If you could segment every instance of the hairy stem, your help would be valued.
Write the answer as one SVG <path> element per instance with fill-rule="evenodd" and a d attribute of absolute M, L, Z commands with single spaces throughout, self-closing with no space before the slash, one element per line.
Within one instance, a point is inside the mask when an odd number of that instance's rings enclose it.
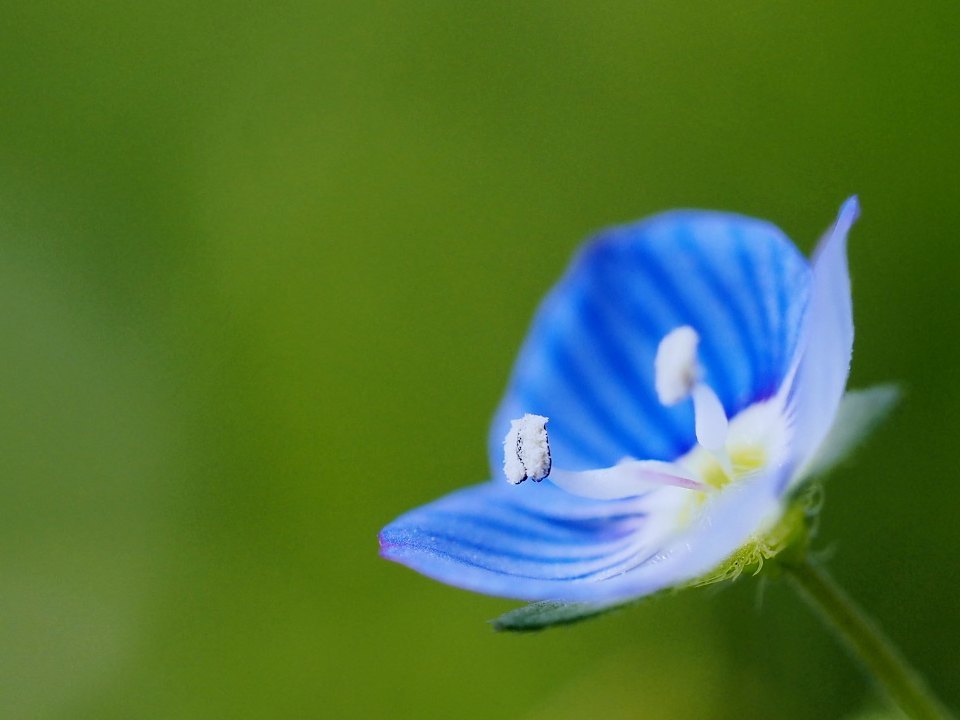
<path fill-rule="evenodd" d="M 824 569 L 813 564 L 805 557 L 780 564 L 800 594 L 819 614 L 827 626 L 831 628 L 848 651 L 861 662 L 870 674 L 902 711 L 915 720 L 950 720 L 954 717 L 932 693 L 921 678 L 879 628 L 834 581 Z"/>

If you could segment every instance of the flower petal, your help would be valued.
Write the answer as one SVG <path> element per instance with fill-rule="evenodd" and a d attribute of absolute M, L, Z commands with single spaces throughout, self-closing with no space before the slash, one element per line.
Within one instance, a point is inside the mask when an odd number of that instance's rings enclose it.
<path fill-rule="evenodd" d="M 645 559 L 644 536 L 645 515 L 641 499 L 605 502 L 574 497 L 547 483 L 511 486 L 504 482 L 490 482 L 458 491 L 404 515 L 384 529 L 380 534 L 381 554 L 442 582 L 479 592 L 527 600 L 552 599 L 562 596 L 565 588 L 591 583 L 630 567 Z"/>
<path fill-rule="evenodd" d="M 619 575 L 591 584 L 572 584 L 562 589 L 562 594 L 555 599 L 570 602 L 585 602 L 613 605 L 697 580 L 713 571 L 745 544 L 772 527 L 780 518 L 784 509 L 779 492 L 784 469 L 779 467 L 768 474 L 755 476 L 711 497 L 709 506 L 694 525 L 672 537 L 644 562 Z"/>
<path fill-rule="evenodd" d="M 821 445 L 835 418 L 848 377 L 853 343 L 852 305 L 846 252 L 847 234 L 860 213 L 858 201 L 854 195 L 844 203 L 834 224 L 821 240 L 814 254 L 809 302 L 803 319 L 792 378 L 782 391 L 787 393 L 786 412 L 792 426 L 791 463 L 795 470 L 803 465 Z"/>
<path fill-rule="evenodd" d="M 783 513 L 778 489 L 782 468 L 768 475 L 756 476 L 711 497 L 700 519 L 678 533 L 658 509 L 676 510 L 675 494 L 690 491 L 670 487 L 631 500 L 597 501 L 572 496 L 545 482 L 511 486 L 503 482 L 487 483 L 456 492 L 403 516 L 380 532 L 381 555 L 445 583 L 482 593 L 519 599 L 593 603 L 607 607 L 697 579 L 718 566 L 757 533 L 772 525 Z"/>
<path fill-rule="evenodd" d="M 808 289 L 809 267 L 783 233 L 768 223 L 736 215 L 710 212 L 682 211 L 659 215 L 649 220 L 608 230 L 583 247 L 565 276 L 542 302 L 490 431 L 491 467 L 498 472 L 502 461 L 502 441 L 511 420 L 528 412 L 550 417 L 551 450 L 557 466 L 573 470 L 611 466 L 624 456 L 669 461 L 685 453 L 695 443 L 692 404 L 689 400 L 668 408 L 660 404 L 654 389 L 654 357 L 661 338 L 679 325 L 691 325 L 701 337 L 700 356 L 705 381 L 715 390 L 728 415 L 775 393 L 789 368 Z"/>

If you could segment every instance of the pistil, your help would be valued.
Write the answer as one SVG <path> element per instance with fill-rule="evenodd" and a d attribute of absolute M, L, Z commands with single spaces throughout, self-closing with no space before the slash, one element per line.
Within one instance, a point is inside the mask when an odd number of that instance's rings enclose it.
<path fill-rule="evenodd" d="M 699 362 L 698 354 L 699 336 L 692 326 L 685 325 L 676 328 L 663 337 L 659 344 L 654 363 L 655 373 L 655 386 L 658 397 L 664 406 L 672 406 L 691 396 L 694 405 L 695 431 L 698 443 L 714 457 L 729 477 L 733 478 L 733 468 L 726 449 L 729 422 L 721 402 L 711 387 L 703 380 L 704 372 Z"/>

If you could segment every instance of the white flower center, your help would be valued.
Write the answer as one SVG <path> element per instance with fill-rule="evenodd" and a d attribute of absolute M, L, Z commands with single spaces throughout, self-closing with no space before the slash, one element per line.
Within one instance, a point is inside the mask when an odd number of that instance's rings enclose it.
<path fill-rule="evenodd" d="M 776 398 L 747 407 L 730 421 L 725 444 L 721 451 L 710 450 L 699 444 L 672 463 L 702 483 L 702 489 L 694 492 L 678 492 L 676 488 L 666 488 L 652 501 L 660 508 L 662 517 L 671 519 L 666 521 L 665 527 L 681 530 L 699 517 L 713 495 L 765 469 L 780 464 L 786 455 L 788 430 L 780 404 Z"/>
<path fill-rule="evenodd" d="M 748 407 L 729 422 L 719 397 L 704 380 L 697 352 L 700 337 L 691 326 L 681 326 L 668 333 L 660 342 L 655 360 L 655 383 L 658 396 L 666 406 L 691 398 L 693 405 L 697 444 L 683 456 L 671 462 L 625 458 L 611 467 L 582 471 L 571 471 L 553 467 L 546 425 L 549 418 L 531 413 L 512 421 L 504 442 L 504 474 L 510 483 L 519 484 L 528 479 L 538 482 L 549 476 L 553 483 L 571 494 L 594 499 L 617 499 L 651 494 L 651 502 L 666 504 L 660 518 L 672 518 L 668 525 L 685 525 L 712 494 L 780 459 L 783 455 L 786 430 L 779 401 L 775 399 Z"/>

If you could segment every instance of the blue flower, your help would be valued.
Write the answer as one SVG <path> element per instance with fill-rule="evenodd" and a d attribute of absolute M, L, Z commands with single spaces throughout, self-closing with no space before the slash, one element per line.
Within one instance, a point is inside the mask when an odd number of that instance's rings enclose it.
<path fill-rule="evenodd" d="M 761 546 L 781 523 L 793 493 L 823 444 L 840 406 L 849 371 L 853 330 L 845 237 L 859 213 L 857 198 L 850 198 L 808 262 L 778 228 L 760 220 L 717 212 L 675 211 L 603 232 L 584 246 L 538 310 L 489 433 L 489 451 L 494 480 L 455 492 L 400 517 L 380 532 L 381 554 L 440 581 L 479 592 L 518 599 L 615 604 L 710 576 L 747 547 Z"/>

